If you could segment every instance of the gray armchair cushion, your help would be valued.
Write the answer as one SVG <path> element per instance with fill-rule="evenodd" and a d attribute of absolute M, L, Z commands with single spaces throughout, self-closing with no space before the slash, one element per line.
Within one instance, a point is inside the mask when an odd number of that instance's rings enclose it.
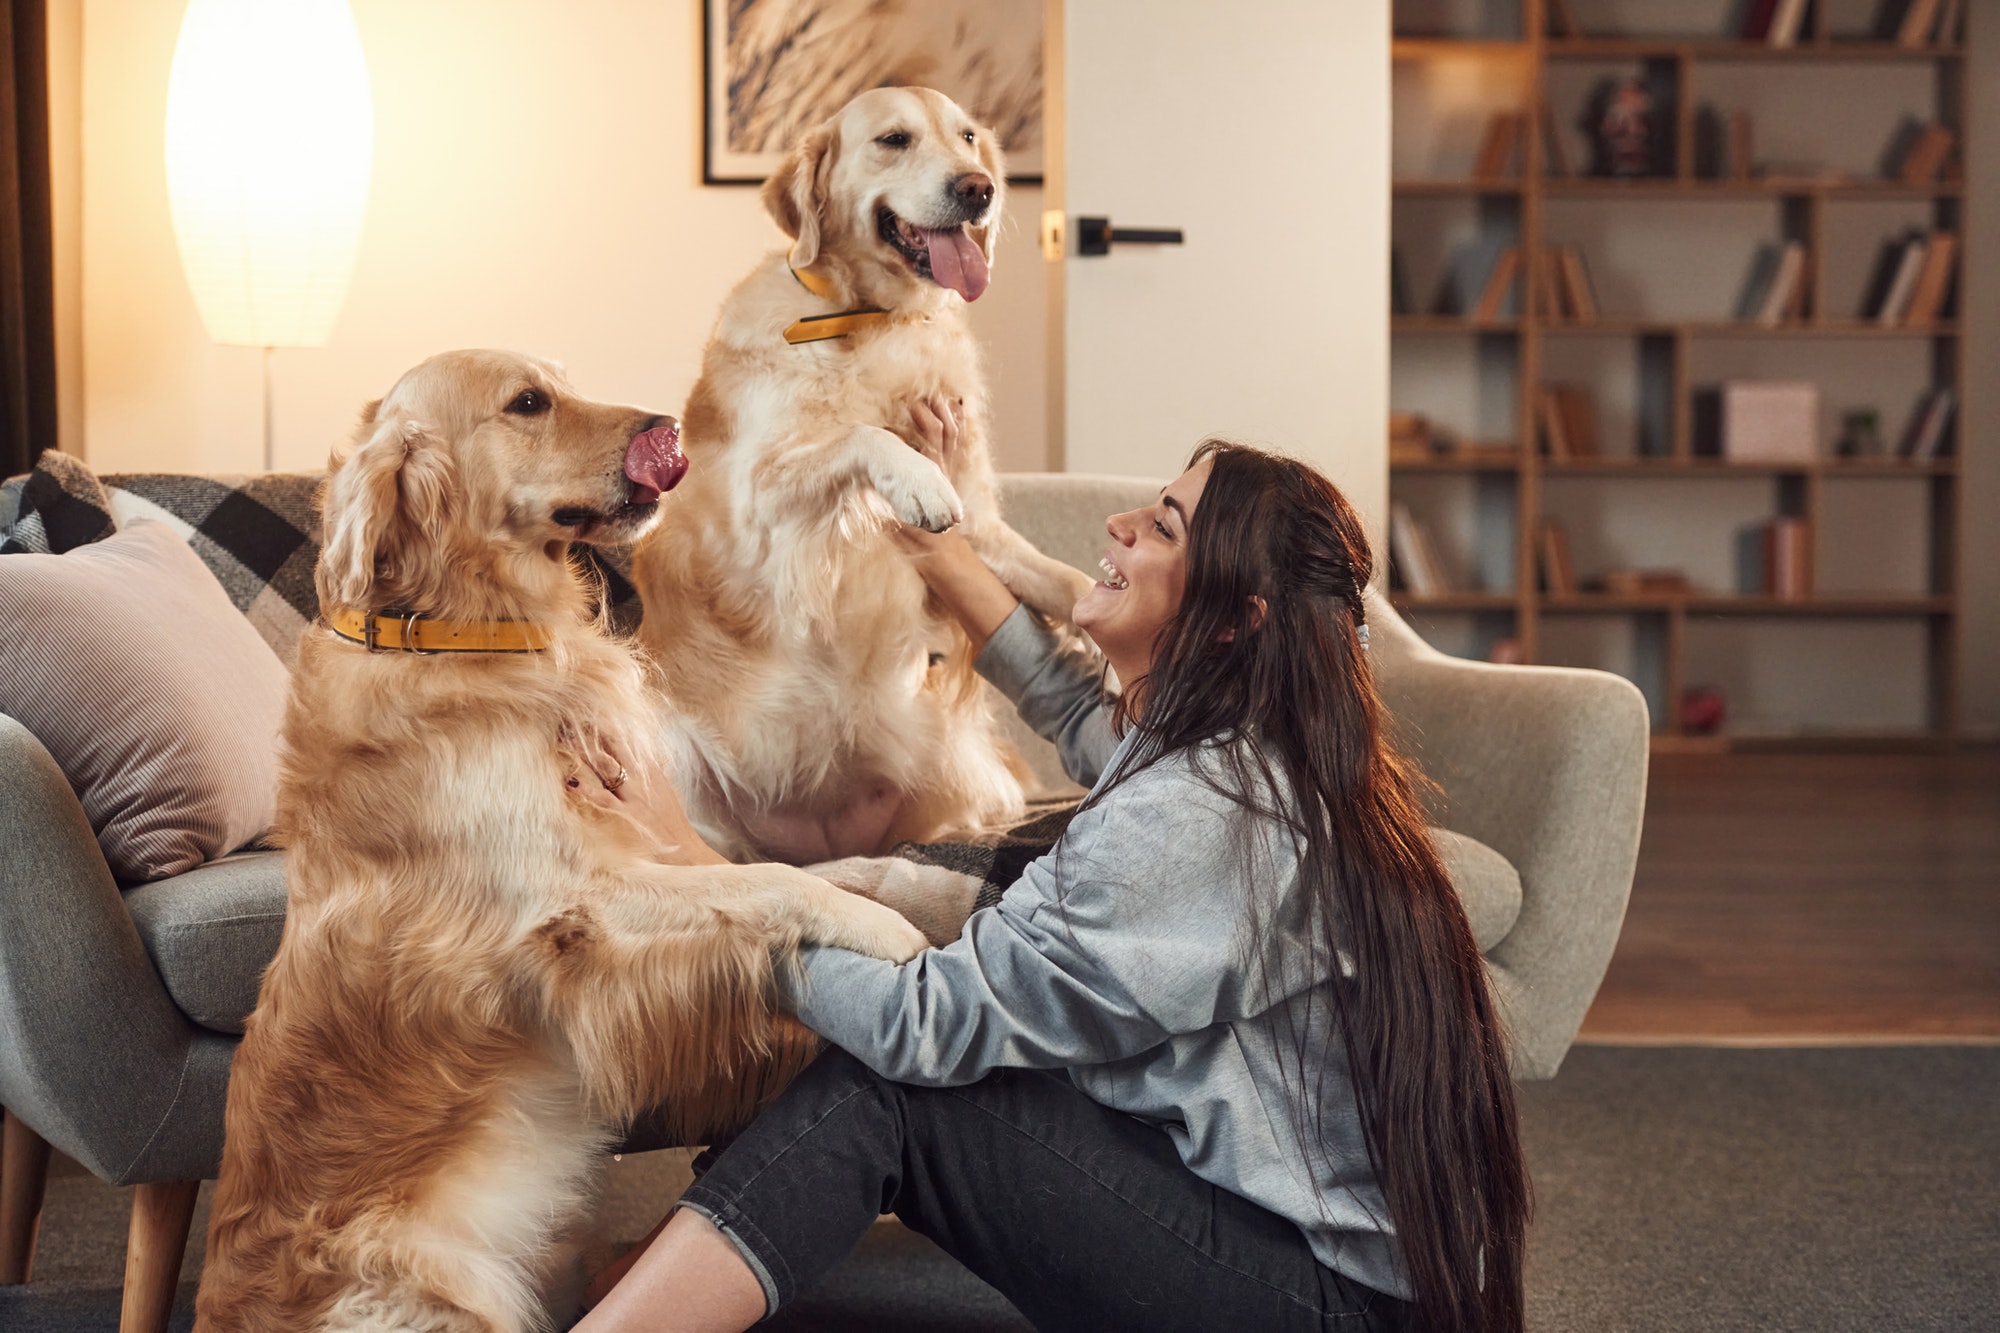
<path fill-rule="evenodd" d="M 126 903 L 142 942 L 177 1007 L 193 1022 L 215 1032 L 240 1035 L 257 999 L 262 974 L 275 954 L 283 928 L 286 900 L 283 856 L 276 852 L 252 852 L 225 857 L 178 876 L 139 887 L 126 894 Z"/>
<path fill-rule="evenodd" d="M 1464 907 L 1479 949 L 1485 954 L 1507 937 L 1521 912 L 1523 887 L 1515 867 L 1502 855 L 1485 844 L 1467 836 L 1439 828 L 1431 828 L 1432 839 Z"/>

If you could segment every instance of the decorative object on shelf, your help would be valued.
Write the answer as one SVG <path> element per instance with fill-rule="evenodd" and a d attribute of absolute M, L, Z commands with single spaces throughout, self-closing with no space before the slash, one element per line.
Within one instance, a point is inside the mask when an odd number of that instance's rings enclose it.
<path fill-rule="evenodd" d="M 1808 463 L 1816 459 L 1820 393 L 1816 382 L 1752 381 L 1728 381 L 1713 389 L 1700 391 L 1703 398 L 1712 397 L 1715 404 L 1715 430 L 1720 455 L 1731 463 Z"/>
<path fill-rule="evenodd" d="M 1804 601 L 1812 595 L 1813 573 L 1813 531 L 1809 521 L 1801 517 L 1779 516 L 1761 526 L 1761 591 L 1767 596 L 1780 601 Z"/>
<path fill-rule="evenodd" d="M 1641 78 L 1628 76 L 1604 81 L 1590 101 L 1584 123 L 1594 145 L 1593 176 L 1632 178 L 1659 174 L 1660 101 Z"/>
<path fill-rule="evenodd" d="M 708 184 L 758 184 L 774 170 L 786 148 L 864 89 L 913 83 L 938 89 L 998 133 L 1013 180 L 1039 183 L 1042 177 L 1043 9 L 1039 4 L 993 4 L 985 0 L 881 0 L 867 4 L 835 4 L 825 0 L 705 0 L 705 133 L 703 179 Z"/>
<path fill-rule="evenodd" d="M 1594 398 L 1588 386 L 1573 384 L 1547 384 L 1538 389 L 1536 404 L 1537 433 L 1542 447 L 1549 458 L 1558 461 L 1598 457 L 1601 451 Z"/>
<path fill-rule="evenodd" d="M 1802 241 L 1789 240 L 1781 243 L 1768 243 L 1759 247 L 1739 300 L 1735 316 L 1763 327 L 1777 327 L 1789 319 L 1802 318 L 1805 312 L 1805 285 L 1806 251 Z"/>
<path fill-rule="evenodd" d="M 1898 451 L 1898 457 L 1919 461 L 1933 460 L 1946 455 L 1949 428 L 1957 405 L 1957 394 L 1950 385 L 1942 385 L 1927 391 L 1913 410 L 1900 441 Z"/>
<path fill-rule="evenodd" d="M 1681 731 L 1687 735 L 1706 736 L 1720 733 L 1727 719 L 1726 697 L 1720 688 L 1710 685 L 1701 685 L 1684 688 L 1679 704 L 1678 720 Z"/>
<path fill-rule="evenodd" d="M 1437 596 L 1449 591 L 1449 585 L 1427 527 L 1413 515 L 1407 504 L 1396 500 L 1391 507 L 1391 567 L 1392 581 L 1399 584 L 1403 590 L 1417 597 Z"/>
<path fill-rule="evenodd" d="M 1538 526 L 1537 543 L 1540 559 L 1540 570 L 1543 590 L 1552 597 L 1570 597 L 1575 595 L 1579 587 L 1565 529 L 1561 522 L 1552 518 L 1543 518 Z"/>
<path fill-rule="evenodd" d="M 1880 412 L 1875 408 L 1850 410 L 1843 413 L 1841 431 L 1836 444 L 1836 454 L 1843 458 L 1859 458 L 1881 456 L 1885 450 L 1880 431 Z"/>

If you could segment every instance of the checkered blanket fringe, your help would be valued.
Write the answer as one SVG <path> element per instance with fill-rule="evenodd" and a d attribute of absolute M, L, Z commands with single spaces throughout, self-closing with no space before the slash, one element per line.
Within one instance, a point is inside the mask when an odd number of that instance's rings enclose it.
<path fill-rule="evenodd" d="M 294 661 L 300 634 L 317 616 L 319 610 L 313 575 L 320 545 L 315 497 L 323 475 L 314 472 L 254 475 L 110 474 L 100 479 L 80 460 L 57 451 L 47 451 L 30 474 L 0 484 L 0 555 L 17 552 L 61 553 L 107 536 L 136 519 L 162 520 L 181 535 L 216 576 L 233 602 L 289 668 Z M 637 628 L 641 606 L 630 580 L 629 552 L 577 548 L 610 601 L 613 627 L 626 634 Z"/>

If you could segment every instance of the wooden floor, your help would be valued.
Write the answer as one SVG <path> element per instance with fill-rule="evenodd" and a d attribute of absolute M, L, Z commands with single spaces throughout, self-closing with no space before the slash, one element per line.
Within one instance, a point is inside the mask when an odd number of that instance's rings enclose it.
<path fill-rule="evenodd" d="M 2000 1041 L 2000 748 L 1933 755 L 1659 755 L 1652 760 L 1647 817 L 1635 885 L 1621 940 L 1580 1039 L 1599 1042 Z"/>

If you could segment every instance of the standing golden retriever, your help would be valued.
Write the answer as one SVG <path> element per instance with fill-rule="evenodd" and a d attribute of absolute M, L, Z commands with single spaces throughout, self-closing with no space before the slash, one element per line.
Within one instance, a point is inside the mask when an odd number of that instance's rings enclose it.
<path fill-rule="evenodd" d="M 687 447 L 698 468 L 672 502 L 678 517 L 637 550 L 634 575 L 646 609 L 641 632 L 667 694 L 686 715 L 674 738 L 692 816 L 717 848 L 735 859 L 771 857 L 800 863 L 882 850 L 895 841 L 1014 818 L 1023 808 L 1018 760 L 999 738 L 957 624 L 936 605 L 893 534 L 897 520 L 937 531 L 956 523 L 1025 603 L 1064 620 L 1091 580 L 1041 554 L 1000 520 L 985 435 L 988 412 L 978 350 L 964 308 L 985 290 L 1003 202 L 1003 168 L 994 136 L 943 95 L 924 88 L 867 91 L 807 136 L 763 188 L 765 206 L 794 243 L 766 259 L 724 302 L 686 411 Z M 937 460 L 906 443 L 915 402 L 955 415 L 961 447 Z"/>
<path fill-rule="evenodd" d="M 570 558 L 571 542 L 627 543 L 650 529 L 685 466 L 671 419 L 579 399 L 552 364 L 499 352 L 456 352 L 425 361 L 368 410 L 352 452 L 337 458 L 323 495 L 324 544 L 317 576 L 325 622 L 304 637 L 284 724 L 278 831 L 287 849 L 289 908 L 282 942 L 234 1060 L 196 1327 L 256 1333 L 302 1330 L 518 1331 L 545 1325 L 542 1291 L 566 1275 L 598 1162 L 638 1111 L 695 1096 L 769 1041 L 772 959 L 807 938 L 905 960 L 925 943 L 896 913 L 786 866 L 725 866 L 696 844 L 678 848 L 591 798 L 593 736 L 656 734 L 656 705 L 632 653 L 603 634 Z"/>

